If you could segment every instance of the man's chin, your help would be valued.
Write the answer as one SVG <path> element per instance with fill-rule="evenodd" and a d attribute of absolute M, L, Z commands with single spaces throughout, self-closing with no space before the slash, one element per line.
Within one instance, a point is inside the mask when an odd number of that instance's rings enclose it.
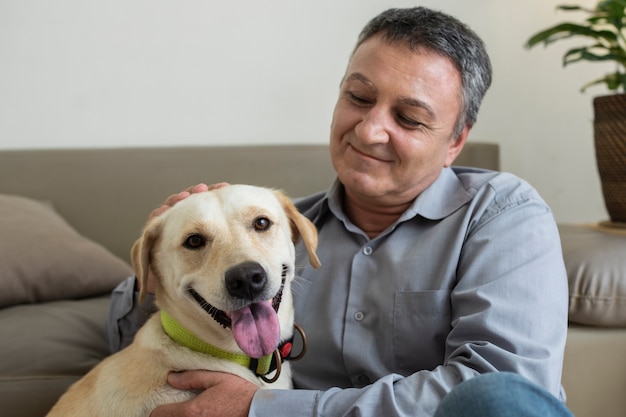
<path fill-rule="evenodd" d="M 385 190 L 388 189 L 383 185 L 387 182 L 383 180 L 384 176 L 378 175 L 376 173 L 368 172 L 350 171 L 350 172 L 339 175 L 339 179 L 346 189 L 346 190 L 352 194 L 374 199 L 382 197 L 386 194 Z"/>

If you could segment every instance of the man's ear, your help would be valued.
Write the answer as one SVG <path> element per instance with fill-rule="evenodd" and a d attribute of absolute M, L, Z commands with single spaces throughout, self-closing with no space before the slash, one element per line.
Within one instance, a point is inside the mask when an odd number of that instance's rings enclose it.
<path fill-rule="evenodd" d="M 450 143 L 446 159 L 444 163 L 444 167 L 448 167 L 452 165 L 455 160 L 462 150 L 467 140 L 467 138 L 471 129 L 471 125 L 466 125 L 458 136 Z"/>
<path fill-rule="evenodd" d="M 307 218 L 301 214 L 293 204 L 289 198 L 279 191 L 274 191 L 279 200 L 286 214 L 289 219 L 292 233 L 292 239 L 294 243 L 300 238 L 302 239 L 308 254 L 310 264 L 315 268 L 319 268 L 321 263 L 316 253 L 318 238 L 317 230 L 314 224 Z"/>

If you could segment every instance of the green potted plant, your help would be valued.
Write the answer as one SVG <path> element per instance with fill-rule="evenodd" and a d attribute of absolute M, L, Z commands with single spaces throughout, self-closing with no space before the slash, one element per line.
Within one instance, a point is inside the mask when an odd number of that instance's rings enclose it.
<path fill-rule="evenodd" d="M 577 11 L 586 13 L 587 17 L 582 23 L 564 22 L 538 32 L 527 41 L 526 46 L 530 48 L 539 44 L 549 45 L 562 39 L 579 38 L 586 39 L 588 44 L 572 48 L 566 51 L 563 57 L 563 66 L 578 62 L 611 62 L 615 64 L 615 71 L 584 84 L 582 91 L 591 86 L 604 84 L 612 94 L 597 97 L 593 99 L 594 115 L 594 139 L 598 166 L 605 203 L 613 225 L 626 225 L 626 0 L 600 0 L 592 9 L 574 5 L 562 5 L 557 8 L 566 12 Z"/>

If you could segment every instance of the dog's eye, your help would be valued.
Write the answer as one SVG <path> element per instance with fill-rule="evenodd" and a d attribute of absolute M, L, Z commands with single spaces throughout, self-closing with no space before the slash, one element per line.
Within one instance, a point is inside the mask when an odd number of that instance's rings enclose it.
<path fill-rule="evenodd" d="M 255 219 L 254 224 L 254 229 L 257 231 L 265 231 L 269 229 L 271 227 L 272 223 L 268 218 L 264 217 L 259 217 Z"/>
<path fill-rule="evenodd" d="M 188 249 L 198 249 L 203 247 L 206 245 L 206 241 L 205 237 L 199 234 L 193 234 L 188 236 L 185 240 L 183 244 L 184 247 Z"/>

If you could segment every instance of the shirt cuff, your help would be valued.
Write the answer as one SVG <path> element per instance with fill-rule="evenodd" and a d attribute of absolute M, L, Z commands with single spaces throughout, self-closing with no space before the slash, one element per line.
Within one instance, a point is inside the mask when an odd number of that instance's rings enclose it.
<path fill-rule="evenodd" d="M 278 415 L 289 415 L 306 417 L 314 415 L 317 400 L 321 391 L 309 390 L 290 390 L 268 389 L 260 389 L 255 394 L 252 401 L 250 410 L 249 417 L 274 417 Z"/>

